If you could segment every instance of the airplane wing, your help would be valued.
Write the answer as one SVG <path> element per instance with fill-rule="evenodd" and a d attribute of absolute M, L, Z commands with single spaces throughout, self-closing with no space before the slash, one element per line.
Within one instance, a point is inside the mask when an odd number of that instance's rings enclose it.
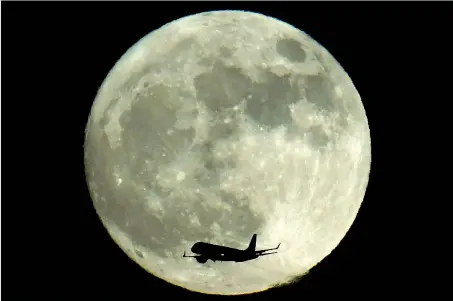
<path fill-rule="evenodd" d="M 266 254 L 262 254 L 268 251 L 270 251 L 277 250 L 279 247 L 281 243 L 280 242 L 276 248 L 265 249 L 261 250 L 257 250 L 255 251 L 257 255 L 265 255 L 277 253 L 277 252 L 268 253 Z"/>

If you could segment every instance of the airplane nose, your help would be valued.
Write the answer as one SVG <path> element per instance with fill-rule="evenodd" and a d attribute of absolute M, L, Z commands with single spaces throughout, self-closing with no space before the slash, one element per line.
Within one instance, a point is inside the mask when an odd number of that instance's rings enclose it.
<path fill-rule="evenodd" d="M 199 248 L 199 242 L 195 243 L 192 247 L 191 250 L 193 253 L 197 253 L 197 251 Z"/>

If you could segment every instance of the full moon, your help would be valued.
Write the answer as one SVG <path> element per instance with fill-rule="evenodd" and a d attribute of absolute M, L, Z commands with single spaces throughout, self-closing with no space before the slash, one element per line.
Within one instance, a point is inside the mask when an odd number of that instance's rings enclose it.
<path fill-rule="evenodd" d="M 328 51 L 302 31 L 282 21 L 256 13 L 241 11 L 212 11 L 188 16 L 169 23 L 145 36 L 128 50 L 116 63 L 101 86 L 92 107 L 86 129 L 85 152 L 85 167 L 88 186 L 97 214 L 112 238 L 129 257 L 148 272 L 175 285 L 194 291 L 210 294 L 247 294 L 294 282 L 332 252 L 349 230 L 363 200 L 368 181 L 371 161 L 371 144 L 368 122 L 361 98 L 348 75 Z M 204 264 L 181 256 L 197 241 L 245 249 L 253 233 L 257 233 L 257 249 L 272 248 L 281 242 L 279 253 L 242 263 L 210 261 Z"/>

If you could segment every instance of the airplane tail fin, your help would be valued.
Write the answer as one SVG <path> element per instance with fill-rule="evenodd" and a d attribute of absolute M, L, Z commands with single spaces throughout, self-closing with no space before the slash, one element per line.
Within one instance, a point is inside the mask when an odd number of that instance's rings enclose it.
<path fill-rule="evenodd" d="M 245 250 L 250 251 L 255 251 L 256 249 L 256 244 L 257 234 L 254 234 L 251 239 L 250 243 L 247 249 Z"/>

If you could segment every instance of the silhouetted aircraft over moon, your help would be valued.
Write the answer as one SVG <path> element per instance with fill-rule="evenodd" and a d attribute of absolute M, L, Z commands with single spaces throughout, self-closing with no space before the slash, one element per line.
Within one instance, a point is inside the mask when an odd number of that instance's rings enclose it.
<path fill-rule="evenodd" d="M 193 245 L 191 249 L 192 252 L 199 255 L 186 255 L 185 251 L 182 257 L 191 257 L 195 258 L 200 263 L 205 264 L 208 260 L 217 261 L 227 261 L 242 262 L 252 260 L 257 258 L 261 256 L 273 254 L 278 252 L 271 252 L 267 253 L 265 252 L 277 250 L 280 246 L 280 242 L 277 247 L 273 248 L 260 250 L 256 250 L 256 244 L 257 234 L 254 234 L 251 239 L 249 246 L 244 250 L 228 247 L 202 242 L 198 242 Z"/>

